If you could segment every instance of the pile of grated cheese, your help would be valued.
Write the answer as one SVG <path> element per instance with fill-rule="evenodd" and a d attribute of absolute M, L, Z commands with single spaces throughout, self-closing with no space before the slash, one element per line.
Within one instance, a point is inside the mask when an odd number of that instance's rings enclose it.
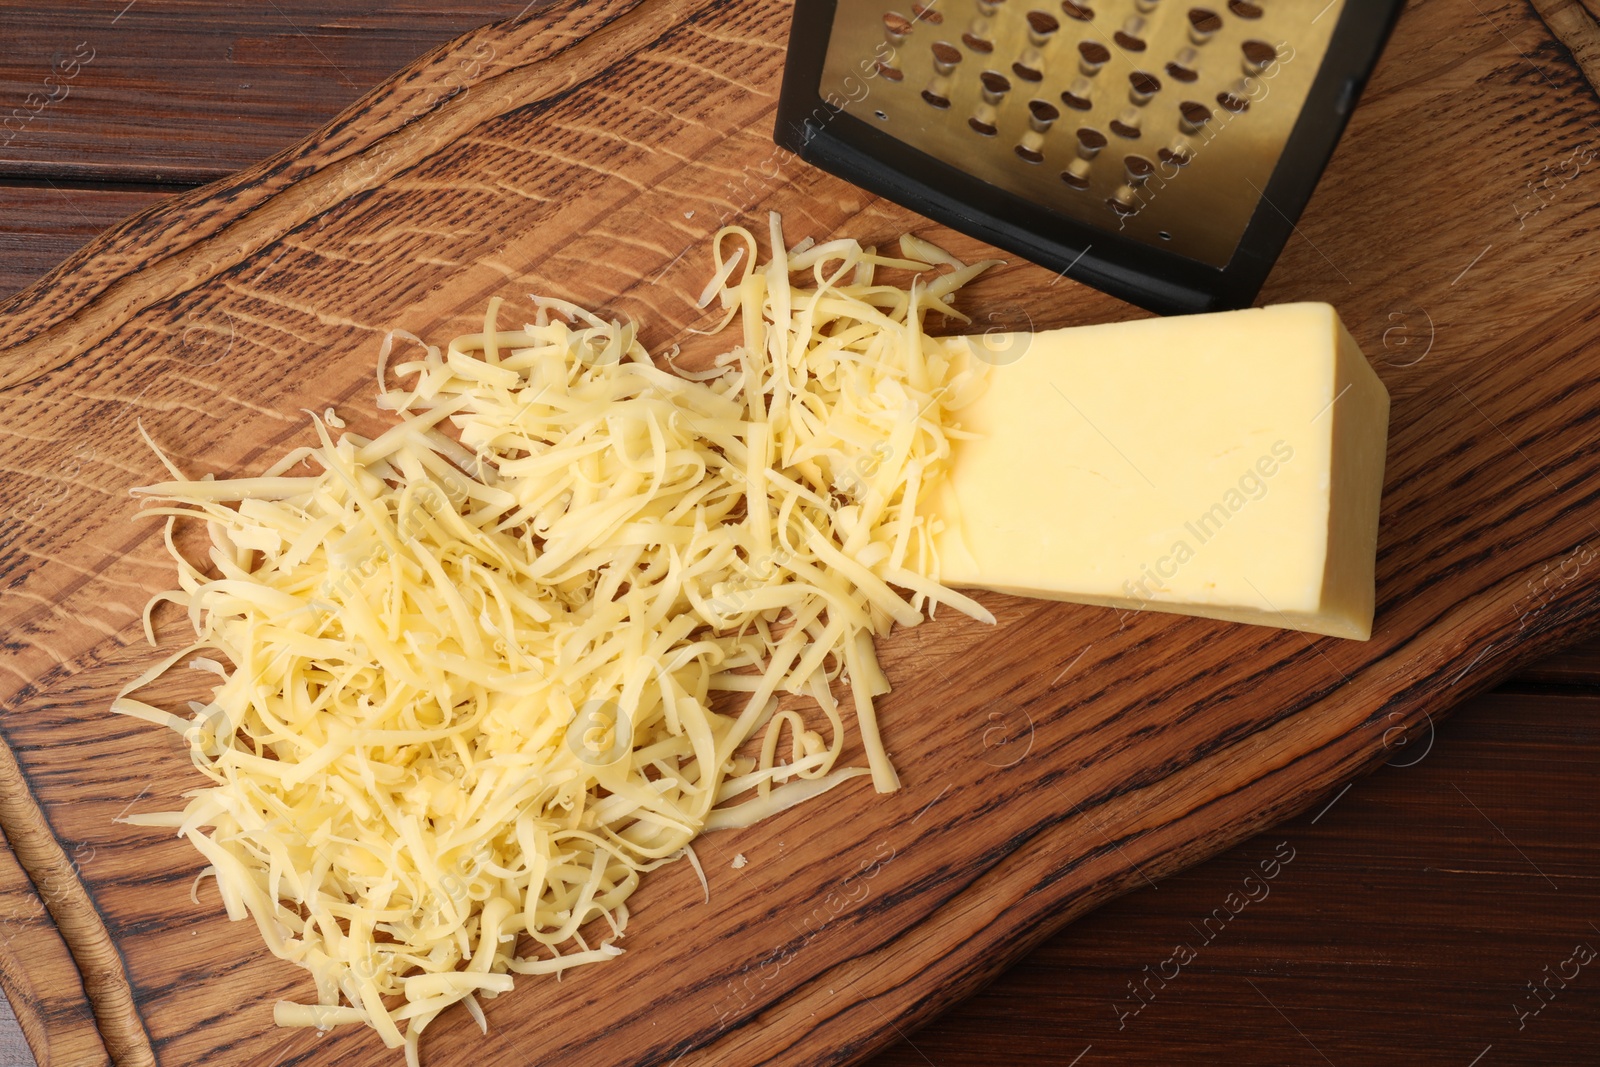
<path fill-rule="evenodd" d="M 863 773 L 883 792 L 899 785 L 877 727 L 873 699 L 888 690 L 872 640 L 939 603 L 992 622 L 982 606 L 939 585 L 928 520 L 918 512 L 947 470 L 956 412 L 984 389 L 984 364 L 967 344 L 926 335 L 927 312 L 959 318 L 950 297 L 981 270 L 909 236 L 895 258 L 846 240 L 788 246 L 773 215 L 770 262 L 758 267 L 755 235 L 734 226 L 716 235 L 716 274 L 701 300 L 742 319 L 743 338 L 710 371 L 677 373 L 656 366 L 630 327 L 558 300 L 535 298 L 536 317 L 520 331 L 498 331 L 493 300 L 483 331 L 440 350 L 398 331 L 385 342 L 378 366 L 379 404 L 398 420 L 375 440 L 344 432 L 333 412 L 313 420 L 319 446 L 298 448 L 259 477 L 189 479 L 163 457 L 174 480 L 136 490 L 166 522 L 180 587 L 147 608 L 167 600 L 187 610 L 197 638 L 127 686 L 113 708 L 179 731 L 208 786 L 191 792 L 184 811 L 128 817 L 137 825 L 173 827 L 203 854 L 231 919 L 253 918 L 270 951 L 312 973 L 316 1004 L 278 1003 L 274 1018 L 287 1027 L 365 1023 L 417 1065 L 419 1035 L 440 1012 L 459 1001 L 484 1025 L 480 1001 L 511 990 L 514 974 L 548 974 L 619 955 L 629 896 L 645 872 L 684 855 L 702 830 L 747 825 Z M 211 700 L 179 717 L 131 696 L 183 660 L 219 677 Z M 190 563 L 174 544 L 175 522 L 201 520 L 212 538 L 206 564 Z M 864 744 L 869 770 L 837 766 L 849 715 Z M 780 694 L 810 696 L 818 715 L 778 708 Z M 909 289 L 880 283 L 883 268 L 915 272 Z M 833 682 L 849 684 L 842 711 Z"/>

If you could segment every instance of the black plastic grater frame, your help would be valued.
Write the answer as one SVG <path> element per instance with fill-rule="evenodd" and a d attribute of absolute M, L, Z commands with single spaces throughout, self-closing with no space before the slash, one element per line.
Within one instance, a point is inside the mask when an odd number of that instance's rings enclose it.
<path fill-rule="evenodd" d="M 1226 265 L 1219 268 L 1104 227 L 1095 226 L 990 183 L 915 148 L 824 100 L 820 87 L 839 0 L 796 0 L 774 140 L 811 164 L 938 221 L 1139 306 L 1166 315 L 1242 308 L 1251 305 L 1292 232 L 1333 152 L 1399 13 L 1400 0 L 1346 0 L 1316 75 L 1255 210 Z"/>

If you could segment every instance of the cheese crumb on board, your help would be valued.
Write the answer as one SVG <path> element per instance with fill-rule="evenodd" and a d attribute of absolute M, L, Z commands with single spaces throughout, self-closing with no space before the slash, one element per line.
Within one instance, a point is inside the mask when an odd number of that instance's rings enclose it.
<path fill-rule="evenodd" d="M 516 974 L 552 974 L 619 955 L 632 891 L 647 872 L 683 856 L 703 829 L 747 825 L 863 774 L 882 792 L 899 784 L 878 732 L 874 700 L 889 690 L 872 642 L 895 625 L 915 626 L 935 603 L 993 621 L 979 604 L 940 585 L 925 503 L 948 469 L 954 414 L 984 390 L 985 365 L 926 336 L 922 322 L 981 270 L 910 238 L 894 256 L 844 240 L 788 246 L 774 215 L 765 265 L 748 230 L 724 228 L 714 242 L 716 275 L 701 304 L 718 303 L 743 336 L 709 371 L 680 376 L 657 367 L 633 329 L 557 299 L 535 298 L 532 322 L 502 331 L 493 300 L 482 331 L 440 349 L 397 330 L 383 345 L 377 373 L 378 402 L 396 421 L 374 439 L 342 432 L 331 413 L 312 420 L 316 439 L 254 478 L 190 478 L 166 460 L 172 479 L 136 491 L 165 522 L 180 587 L 147 608 L 170 601 L 186 611 L 197 637 L 127 686 L 112 709 L 177 730 L 207 785 L 192 791 L 184 811 L 127 817 L 124 822 L 174 829 L 205 857 L 230 919 L 253 920 L 269 950 L 311 972 L 316 1003 L 277 1003 L 281 1026 L 368 1025 L 415 1066 L 424 1028 L 456 1002 L 485 1026 L 479 1002 L 510 991 Z M 188 659 L 222 681 L 183 716 L 133 696 L 169 668 Z M 212 542 L 202 561 L 178 551 L 175 524 L 203 522 Z M 865 745 L 867 768 L 838 766 L 848 718 Z M 779 695 L 809 697 L 815 717 L 778 706 Z M 888 267 L 917 274 L 908 289 L 881 282 Z M 713 710 L 714 693 L 737 700 L 729 713 Z"/>

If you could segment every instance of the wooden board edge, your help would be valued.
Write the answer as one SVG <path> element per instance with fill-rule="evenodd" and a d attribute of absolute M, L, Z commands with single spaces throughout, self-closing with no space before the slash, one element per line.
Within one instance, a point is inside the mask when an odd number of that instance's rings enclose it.
<path fill-rule="evenodd" d="M 9 387 L 69 359 L 75 351 L 72 335 L 57 336 L 59 329 L 93 306 L 102 304 L 119 320 L 131 316 L 119 293 L 129 276 L 149 270 L 162 270 L 197 243 L 218 236 L 270 205 L 285 189 L 313 178 L 338 189 L 313 206 L 307 218 L 282 218 L 255 229 L 238 259 L 282 239 L 312 217 L 381 183 L 394 154 L 379 149 L 390 137 L 430 123 L 449 126 L 450 103 L 457 97 L 575 49 L 641 8 L 678 6 L 679 0 L 598 0 L 589 4 L 565 0 L 533 0 L 523 13 L 467 32 L 430 50 L 369 90 L 323 126 L 273 155 L 226 178 L 179 193 L 119 221 L 20 292 L 0 300 L 0 317 L 7 319 L 11 332 L 0 360 L 0 388 Z M 464 70 L 455 59 L 475 43 L 489 46 L 490 60 Z M 174 290 L 186 288 L 187 278 L 182 270 L 173 272 Z"/>
<path fill-rule="evenodd" d="M 154 1067 L 156 1059 L 120 955 L 78 873 L 77 861 L 68 856 L 38 805 L 7 740 L 0 736 L 0 830 L 9 846 L 5 860 L 16 865 L 41 910 L 25 928 L 26 941 L 20 952 L 9 953 L 0 970 L 8 977 L 7 992 L 17 991 L 12 1004 L 48 1003 L 72 992 L 50 988 L 63 980 L 63 963 L 70 964 L 86 1001 L 101 1050 L 120 1067 Z M 41 1067 L 50 1067 L 51 1039 L 58 1035 L 45 1026 L 27 1034 Z M 76 1048 L 84 1039 L 72 1031 L 58 1034 Z M 16 881 L 0 871 L 0 885 L 9 888 Z M 75 1058 L 55 1062 L 76 1065 L 93 1061 Z"/>
<path fill-rule="evenodd" d="M 1183 828 L 1201 809 L 1150 831 L 1138 830 L 1118 839 L 1106 838 L 1106 846 L 1132 858 L 1118 875 L 1083 886 L 1045 921 L 996 924 L 948 956 L 934 994 L 909 1002 L 901 1013 L 885 1012 L 897 984 L 891 979 L 876 988 L 859 988 L 871 972 L 887 979 L 883 947 L 818 973 L 771 1008 L 781 1011 L 794 1004 L 823 1013 L 838 988 L 857 986 L 856 1003 L 873 1004 L 873 1022 L 861 1027 L 871 1036 L 840 1048 L 827 1060 L 804 1061 L 840 1067 L 862 1063 L 974 994 L 1049 938 L 1079 919 L 1119 897 L 1211 859 L 1316 807 L 1346 785 L 1376 772 L 1404 748 L 1393 730 L 1414 741 L 1467 701 L 1501 685 L 1526 666 L 1600 632 L 1600 604 L 1581 590 L 1567 589 L 1551 601 L 1533 637 L 1513 647 L 1506 659 L 1472 672 L 1496 647 L 1490 628 L 1475 634 L 1459 659 L 1445 662 L 1384 702 L 1368 718 L 1379 744 L 1352 747 L 1290 800 L 1254 809 L 1249 817 L 1193 837 L 1174 849 L 1162 832 Z M 1016 849 L 955 894 L 908 934 L 914 938 L 938 924 L 940 913 L 958 914 L 1029 864 L 1027 849 Z M 722 1063 L 717 1032 L 704 1044 L 670 1049 L 689 1063 Z M 1254 742 L 1251 736 L 1209 754 L 1203 762 L 1225 761 Z M 1289 766 L 1269 771 L 1245 784 L 1237 793 L 1249 794 Z M 1069 832 L 1066 819 L 1039 836 Z M 781 1052 L 764 1063 L 800 1063 Z M 1335 743 L 1348 744 L 1365 733 L 1356 730 Z M 1499 600 L 1493 588 L 1474 599 Z M 760 1022 L 764 1009 L 751 1013 L 746 1022 Z M 818 1022 L 823 1029 L 843 1015 Z M 1565 552 L 1545 562 L 1559 564 Z"/>
<path fill-rule="evenodd" d="M 1532 7 L 1539 18 L 1567 51 L 1574 65 L 1585 77 L 1597 100 L 1600 100 L 1600 25 L 1594 13 L 1579 0 L 1532 0 Z"/>
<path fill-rule="evenodd" d="M 0 984 L 39 1067 L 100 1067 L 112 1062 L 100 1034 L 91 1004 L 74 960 L 34 885 L 9 847 L 0 844 Z"/>

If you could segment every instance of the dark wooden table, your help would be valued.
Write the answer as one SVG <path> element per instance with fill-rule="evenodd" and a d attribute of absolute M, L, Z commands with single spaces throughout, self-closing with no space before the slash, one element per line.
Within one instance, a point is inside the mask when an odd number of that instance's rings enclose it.
<path fill-rule="evenodd" d="M 1331 796 L 1325 806 L 1205 864 L 1117 901 L 1058 935 L 976 997 L 872 1061 L 882 1067 L 1031 1064 L 1441 1064 L 1455 1067 L 1600 1063 L 1600 872 L 1594 862 L 1558 862 L 1554 854 L 1600 856 L 1596 798 L 1600 779 L 1600 646 L 1599 642 L 1567 652 L 1464 706 L 1375 775 Z M 200 0 L 73 0 L 48 4 L 0 2 L 0 297 L 22 289 L 119 218 L 271 154 L 320 125 L 402 64 L 473 26 L 518 14 L 525 4 L 271 0 L 251 8 Z M 1500 15 L 1469 0 L 1459 2 L 1463 20 Z M 1553 40 L 1541 60 L 1571 62 Z M 1519 58 L 1506 39 L 1504 71 Z"/>

